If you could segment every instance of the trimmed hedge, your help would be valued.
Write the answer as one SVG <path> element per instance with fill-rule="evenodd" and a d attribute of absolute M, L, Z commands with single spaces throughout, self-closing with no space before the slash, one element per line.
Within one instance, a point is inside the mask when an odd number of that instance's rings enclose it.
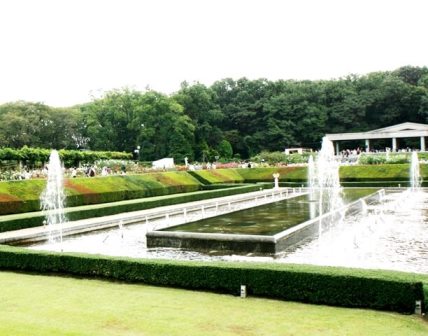
<path fill-rule="evenodd" d="M 287 182 L 305 182 L 307 178 L 307 167 L 270 167 L 268 168 L 233 168 L 227 169 L 205 170 L 189 172 L 196 178 L 203 183 L 209 184 L 224 183 L 238 183 L 273 182 L 273 173 L 280 173 L 280 181 Z"/>
<path fill-rule="evenodd" d="M 207 170 L 189 171 L 189 173 L 200 181 L 205 184 L 229 183 L 240 183 L 247 182 L 241 174 L 239 174 L 238 169 L 210 169 L 212 170 Z"/>
<path fill-rule="evenodd" d="M 307 167 L 303 166 L 288 166 L 286 167 L 252 168 L 224 169 L 199 171 L 192 172 L 192 175 L 196 177 L 204 183 L 226 183 L 243 181 L 247 183 L 262 182 L 273 182 L 273 173 L 280 173 L 279 182 L 307 183 Z M 410 169 L 409 164 L 387 164 L 383 165 L 362 165 L 340 166 L 340 178 L 341 182 L 409 182 L 410 176 Z M 428 180 L 428 165 L 420 164 L 420 174 L 426 180 Z"/>
<path fill-rule="evenodd" d="M 246 182 L 274 182 L 273 173 L 280 173 L 279 181 L 284 182 L 306 182 L 307 178 L 307 167 L 299 166 L 290 166 L 288 167 L 281 167 L 259 168 L 245 168 L 237 169 L 238 173 L 243 177 Z"/>
<path fill-rule="evenodd" d="M 128 160 L 132 159 L 132 154 L 133 153 L 100 151 L 91 151 L 65 150 L 63 149 L 58 152 L 67 167 L 75 165 L 76 166 L 80 162 L 91 163 L 97 160 L 104 159 L 109 159 Z M 43 163 L 49 161 L 49 157 L 51 153 L 51 149 L 37 148 L 32 148 L 25 146 L 20 149 L 8 148 L 0 148 L 0 160 L 12 160 L 29 162 L 33 164 L 37 162 Z"/>
<path fill-rule="evenodd" d="M 271 188 L 270 184 L 237 185 L 233 189 L 232 187 L 215 190 L 210 190 L 154 197 L 150 197 L 142 199 L 137 199 L 118 202 L 66 208 L 65 211 L 66 218 L 71 221 L 89 218 L 118 214 L 119 213 L 143 210 L 158 207 L 208 199 L 217 197 L 221 197 L 245 193 L 260 190 L 260 188 L 266 189 Z M 0 216 L 0 232 L 15 230 L 39 226 L 41 226 L 45 217 L 41 211 L 37 212 L 4 216 Z"/>
<path fill-rule="evenodd" d="M 366 165 L 344 166 L 340 167 L 340 175 L 341 181 L 353 182 L 372 181 L 404 181 L 408 182 L 410 178 L 409 174 L 410 172 L 410 168 L 409 164 L 393 164 L 389 165 L 385 164 L 386 165 Z M 421 165 L 421 169 L 422 168 L 425 168 L 425 165 Z M 424 172 L 428 173 L 428 171 L 424 169 Z"/>
<path fill-rule="evenodd" d="M 247 285 L 247 292 L 251 295 L 317 304 L 323 304 L 337 306 L 366 308 L 407 313 L 413 313 L 416 300 L 424 300 L 423 282 L 414 275 L 405 275 L 401 273 L 357 270 L 300 265 L 217 262 L 200 262 L 135 259 L 65 253 L 60 254 L 22 249 L 14 247 L 0 246 L 0 269 L 39 272 L 54 272 L 89 277 L 100 277 L 130 282 L 140 282 L 153 285 L 170 286 L 198 290 L 206 290 L 239 295 L 240 285 Z"/>
<path fill-rule="evenodd" d="M 262 182 L 273 183 L 272 174 L 280 173 L 280 183 L 291 183 L 295 186 L 300 186 L 306 182 L 307 176 L 307 167 L 278 167 L 276 168 L 249 168 L 205 170 L 189 172 L 165 172 L 136 175 L 65 179 L 65 191 L 67 198 L 66 203 L 68 207 L 74 206 L 105 203 L 148 197 L 195 191 L 203 188 L 201 184 L 212 185 L 224 183 L 247 183 Z M 0 215 L 38 211 L 40 208 L 39 197 L 45 186 L 46 180 L 25 180 L 23 181 L 14 181 L 0 182 Z M 374 185 L 389 186 L 406 186 L 409 182 L 409 164 L 404 164 L 386 165 L 344 166 L 340 168 L 341 183 L 366 183 L 370 182 Z M 421 176 L 428 181 L 428 165 L 420 165 Z"/>
<path fill-rule="evenodd" d="M 201 189 L 200 183 L 193 177 L 185 172 L 164 172 L 162 173 L 152 173 L 140 175 L 108 176 L 104 177 L 84 178 L 65 179 L 64 183 L 66 198 L 66 203 L 67 207 L 74 206 L 104 203 L 140 198 L 196 191 Z M 40 203 L 39 198 L 46 185 L 46 180 L 36 180 L 8 181 L 0 182 L 0 215 L 18 213 L 22 213 L 40 210 Z"/>

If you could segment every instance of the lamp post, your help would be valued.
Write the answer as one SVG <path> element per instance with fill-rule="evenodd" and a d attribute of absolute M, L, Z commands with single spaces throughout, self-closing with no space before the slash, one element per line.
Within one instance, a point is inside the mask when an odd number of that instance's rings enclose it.
<path fill-rule="evenodd" d="M 139 151 L 139 155 L 138 158 L 140 162 L 141 158 L 141 153 L 143 149 L 144 141 L 142 141 L 142 145 L 140 146 L 139 144 L 137 147 Z M 142 130 L 145 128 L 145 124 L 144 123 L 140 123 L 142 124 L 140 125 Z"/>

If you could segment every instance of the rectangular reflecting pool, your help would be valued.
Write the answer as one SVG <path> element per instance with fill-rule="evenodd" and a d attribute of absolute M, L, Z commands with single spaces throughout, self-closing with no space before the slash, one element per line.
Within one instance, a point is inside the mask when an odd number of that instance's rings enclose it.
<path fill-rule="evenodd" d="M 319 215 L 319 206 L 317 200 L 311 200 L 310 194 L 305 194 L 300 196 L 254 207 L 214 217 L 204 219 L 193 222 L 166 228 L 159 231 L 179 232 L 216 233 L 226 234 L 259 235 L 272 236 L 287 229 L 316 217 Z M 343 199 L 345 204 L 352 202 L 360 198 L 372 194 L 378 190 L 377 188 L 361 188 L 356 189 L 343 189 Z"/>
<path fill-rule="evenodd" d="M 379 195 L 376 188 L 343 189 L 341 204 L 335 211 L 324 213 L 322 204 L 315 199 L 315 195 L 305 194 L 231 213 L 149 232 L 146 234 L 148 248 L 163 247 L 180 248 L 213 253 L 218 252 L 250 253 L 259 254 L 276 254 L 306 238 L 318 235 L 321 222 L 328 222 L 339 221 L 347 213 L 360 210 L 363 205 L 359 200 L 366 199 L 371 197 L 378 198 Z"/>

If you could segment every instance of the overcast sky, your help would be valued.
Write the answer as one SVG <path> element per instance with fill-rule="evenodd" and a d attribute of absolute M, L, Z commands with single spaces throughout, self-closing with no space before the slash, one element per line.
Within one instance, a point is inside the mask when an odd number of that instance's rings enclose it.
<path fill-rule="evenodd" d="M 168 94 L 179 90 L 181 81 L 201 82 L 207 85 L 224 78 L 311 79 L 327 79 L 343 77 L 349 74 L 365 74 L 370 72 L 392 70 L 405 65 L 428 66 L 428 0 L 0 0 L 0 103 L 19 100 L 43 102 L 52 106 L 68 106 L 89 101 L 92 95 L 98 96 L 104 91 L 127 86 L 142 91 L 147 87 Z"/>

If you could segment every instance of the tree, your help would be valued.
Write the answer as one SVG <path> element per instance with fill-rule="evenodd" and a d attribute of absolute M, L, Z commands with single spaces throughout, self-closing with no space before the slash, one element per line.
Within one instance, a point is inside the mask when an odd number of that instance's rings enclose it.
<path fill-rule="evenodd" d="M 211 149 L 215 148 L 223 138 L 223 134 L 220 128 L 224 115 L 216 102 L 216 94 L 211 88 L 207 88 L 204 84 L 197 83 L 191 86 L 185 82 L 182 83 L 180 91 L 175 94 L 173 98 L 184 108 L 184 112 L 190 119 L 194 127 L 195 142 L 193 146 L 196 159 L 201 160 L 206 153 L 204 154 L 201 145 L 199 144 L 204 143 Z"/>
<path fill-rule="evenodd" d="M 92 102 L 82 107 L 85 129 L 85 136 L 89 138 L 89 148 L 96 150 L 113 150 L 131 152 L 135 151 L 136 140 L 140 132 L 140 126 L 137 121 L 142 108 L 143 94 L 137 91 L 130 90 L 126 88 L 121 90 L 114 90 L 107 92 L 101 99 L 96 99 Z"/>
<path fill-rule="evenodd" d="M 301 82 L 289 81 L 280 84 L 281 88 L 280 93 L 273 96 L 264 104 L 266 128 L 265 133 L 265 149 L 272 151 L 281 150 L 286 147 L 293 147 L 297 146 L 310 147 L 315 147 L 319 145 L 319 140 L 324 133 L 327 116 L 325 105 L 325 96 L 323 83 L 305 81 Z"/>
<path fill-rule="evenodd" d="M 426 67 L 421 67 L 405 66 L 399 68 L 392 72 L 393 75 L 398 77 L 404 82 L 411 85 L 418 85 L 419 82 L 422 77 L 428 75 L 428 68 Z"/>
<path fill-rule="evenodd" d="M 225 159 L 229 159 L 232 158 L 233 154 L 233 150 L 232 146 L 229 141 L 225 140 L 222 140 L 219 144 L 217 148 L 217 150 L 219 154 L 219 156 Z"/>
<path fill-rule="evenodd" d="M 80 134 L 77 126 L 80 115 L 80 110 L 69 108 L 65 109 L 53 108 L 43 104 L 37 103 L 18 101 L 0 106 L 0 145 L 16 148 L 24 146 L 50 148 L 75 148 L 75 143 L 72 137 Z"/>
<path fill-rule="evenodd" d="M 47 126 L 43 128 L 45 129 L 40 135 L 41 145 L 46 148 L 73 149 L 80 148 L 77 139 L 81 138 L 81 131 L 79 127 L 80 125 L 81 113 L 79 108 L 51 108 L 46 119 L 44 121 Z"/>
<path fill-rule="evenodd" d="M 212 88 L 216 94 L 216 100 L 225 116 L 224 120 L 221 125 L 222 132 L 228 133 L 228 139 L 232 145 L 234 153 L 238 153 L 243 157 L 248 157 L 250 153 L 255 153 L 264 148 L 266 143 L 261 136 L 266 126 L 264 119 L 264 104 L 271 94 L 272 83 L 265 79 L 261 79 L 252 81 L 245 78 L 235 81 L 231 79 L 226 79 L 213 83 Z M 237 134 L 241 140 L 237 142 L 230 139 L 232 134 Z"/>
<path fill-rule="evenodd" d="M 170 97 L 153 91 L 141 92 L 126 89 L 110 91 L 103 97 L 84 107 L 84 114 L 87 127 L 87 135 L 90 139 L 89 143 L 92 149 L 103 150 L 115 150 L 133 152 L 139 147 L 139 158 L 147 161 L 169 156 L 182 160 L 185 156 L 193 157 L 192 148 L 194 128 L 189 117 L 185 116 L 183 112 L 183 107 Z"/>

